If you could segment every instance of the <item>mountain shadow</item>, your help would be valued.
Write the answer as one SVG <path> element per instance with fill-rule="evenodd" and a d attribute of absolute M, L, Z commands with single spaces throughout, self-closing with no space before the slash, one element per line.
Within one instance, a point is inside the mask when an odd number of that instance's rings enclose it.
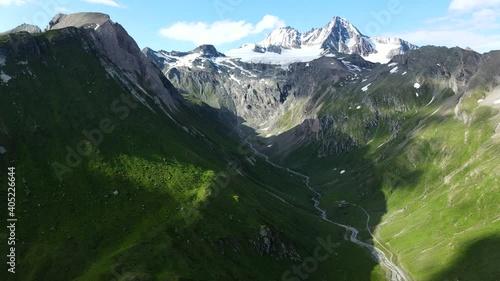
<path fill-rule="evenodd" d="M 500 259 L 500 235 L 496 234 L 497 235 L 492 235 L 470 241 L 463 251 L 458 256 L 449 267 L 430 280 L 435 281 L 456 281 L 460 280 L 481 281 L 493 281 L 500 280 L 500 269 L 498 266 L 498 262 Z"/>

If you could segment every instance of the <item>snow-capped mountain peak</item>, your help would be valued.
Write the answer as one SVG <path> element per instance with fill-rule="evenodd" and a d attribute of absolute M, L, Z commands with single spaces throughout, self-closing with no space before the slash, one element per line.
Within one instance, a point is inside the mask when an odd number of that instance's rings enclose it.
<path fill-rule="evenodd" d="M 325 50 L 332 52 L 349 53 L 357 53 L 363 55 L 365 55 L 372 51 L 373 51 L 364 37 L 358 29 L 348 21 L 346 19 L 335 16 L 328 24 L 321 28 L 312 30 L 303 34 L 301 39 L 302 45 L 309 46 L 318 46 Z"/>
<path fill-rule="evenodd" d="M 314 28 L 302 34 L 296 29 L 291 27 L 282 27 L 273 31 L 262 41 L 254 45 L 253 51 L 260 54 L 244 57 L 249 52 L 243 52 L 237 49 L 231 50 L 226 53 L 230 56 L 237 54 L 243 60 L 251 61 L 257 57 L 259 61 L 269 61 L 264 58 L 268 55 L 278 59 L 277 63 L 283 63 L 275 54 L 291 53 L 285 50 L 298 50 L 293 52 L 299 54 L 302 48 L 310 56 L 312 50 L 317 50 L 317 56 L 340 53 L 351 54 L 358 54 L 364 57 L 365 59 L 373 62 L 386 63 L 395 55 L 401 54 L 418 47 L 399 38 L 385 38 L 379 37 L 371 38 L 362 34 L 349 20 L 336 16 L 324 26 L 320 28 Z M 238 49 L 247 49 L 247 44 Z"/>

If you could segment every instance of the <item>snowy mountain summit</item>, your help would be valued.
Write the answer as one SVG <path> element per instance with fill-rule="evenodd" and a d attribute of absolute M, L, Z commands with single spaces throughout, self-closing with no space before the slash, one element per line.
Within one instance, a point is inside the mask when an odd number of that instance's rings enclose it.
<path fill-rule="evenodd" d="M 271 32 L 264 40 L 259 43 L 253 44 L 245 44 L 239 48 L 227 51 L 226 56 L 240 58 L 244 61 L 282 64 L 287 62 L 306 61 L 325 55 L 337 55 L 338 53 L 349 54 L 357 54 L 369 61 L 383 63 L 387 63 L 393 56 L 404 53 L 413 49 L 417 49 L 417 46 L 398 38 L 392 38 L 370 37 L 362 34 L 355 26 L 345 19 L 335 16 L 328 24 L 321 28 L 314 28 L 304 33 L 300 33 L 297 29 L 288 26 L 279 28 Z"/>

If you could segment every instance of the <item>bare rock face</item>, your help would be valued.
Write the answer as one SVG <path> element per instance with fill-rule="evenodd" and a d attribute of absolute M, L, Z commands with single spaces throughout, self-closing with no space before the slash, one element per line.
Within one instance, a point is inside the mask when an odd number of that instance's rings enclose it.
<path fill-rule="evenodd" d="M 120 68 L 127 77 L 129 79 L 138 86 L 155 93 L 158 100 L 161 104 L 174 111 L 178 108 L 178 104 L 181 98 L 177 93 L 173 86 L 163 75 L 160 70 L 155 67 L 151 61 L 146 58 L 139 48 L 135 41 L 120 24 L 113 22 L 108 15 L 100 13 L 78 13 L 69 15 L 59 14 L 54 17 L 49 24 L 48 30 L 62 29 L 68 27 L 75 27 L 87 29 L 91 38 L 103 54 L 114 64 Z"/>
<path fill-rule="evenodd" d="M 111 20 L 109 15 L 101 13 L 77 13 L 68 15 L 64 14 L 57 14 L 49 23 L 47 30 L 51 30 L 60 29 L 67 27 L 77 27 L 94 28 L 105 23 L 106 22 Z"/>

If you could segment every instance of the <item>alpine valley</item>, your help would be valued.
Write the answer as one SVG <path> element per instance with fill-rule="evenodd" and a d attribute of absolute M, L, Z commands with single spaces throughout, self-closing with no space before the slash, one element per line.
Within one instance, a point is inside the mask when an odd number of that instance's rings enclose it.
<path fill-rule="evenodd" d="M 0 35 L 0 171 L 16 168 L 16 275 L 2 269 L 0 280 L 100 281 L 235 280 L 388 280 L 393 281 L 500 280 L 500 113 L 500 50 L 481 54 L 470 49 L 414 45 L 400 38 L 367 37 L 345 19 L 335 16 L 325 26 L 302 33 L 290 26 L 273 30 L 262 42 L 249 43 L 223 53 L 211 45 L 202 45 L 190 51 L 141 50 L 123 27 L 102 13 L 56 14 L 45 30 L 25 24 Z M 9 253 L 8 229 L 2 228 L 0 252 Z M 1 176 L 0 194 L 7 199 L 7 176 Z M 2 211 L 0 220 L 7 221 L 7 212 Z"/>

